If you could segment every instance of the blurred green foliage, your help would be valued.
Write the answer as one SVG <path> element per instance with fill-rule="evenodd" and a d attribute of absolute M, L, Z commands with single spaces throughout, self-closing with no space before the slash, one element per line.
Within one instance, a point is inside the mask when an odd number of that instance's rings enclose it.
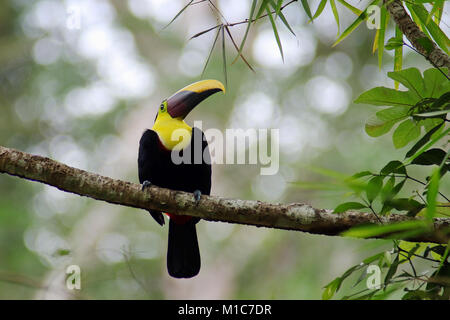
<path fill-rule="evenodd" d="M 73 166 L 137 183 L 137 144 L 143 130 L 151 126 L 160 101 L 187 84 L 200 79 L 206 60 L 211 56 L 203 77 L 224 80 L 224 55 L 229 63 L 238 53 L 224 31 L 215 51 L 210 50 L 216 34 L 208 33 L 188 41 L 190 37 L 215 25 L 222 18 L 204 2 L 188 7 L 170 26 L 164 28 L 189 1 L 92 0 L 60 1 L 53 0 L 19 1 L 8 0 L 0 8 L 0 145 L 50 157 Z M 392 241 L 340 238 L 217 223 L 200 222 L 198 230 L 203 265 L 199 276 L 190 280 L 176 280 L 168 277 L 165 267 L 167 229 L 158 227 L 145 212 L 101 203 L 67 194 L 36 183 L 0 175 L 0 299 L 72 298 L 91 299 L 231 298 L 320 299 L 327 283 L 370 255 L 391 249 Z M 404 156 L 387 136 L 374 140 L 364 133 L 364 122 L 374 110 L 351 102 L 362 93 L 375 86 L 393 87 L 394 82 L 385 77 L 396 57 L 385 51 L 382 63 L 368 51 L 376 31 L 359 27 L 334 49 L 337 25 L 350 25 L 369 3 L 362 3 L 359 9 L 344 1 L 331 2 L 317 16 L 319 1 L 302 1 L 275 13 L 273 24 L 267 19 L 261 19 L 246 32 L 248 25 L 244 23 L 229 29 L 244 56 L 255 70 L 255 75 L 241 59 L 227 66 L 227 95 L 210 98 L 189 116 L 188 121 L 202 120 L 204 127 L 220 129 L 242 127 L 280 128 L 280 172 L 274 176 L 259 176 L 259 166 L 214 165 L 213 192 L 222 196 L 281 202 L 305 202 L 320 208 L 333 208 L 353 194 L 341 186 L 323 191 L 316 188 L 297 188 L 298 182 L 333 185 L 328 178 L 313 170 L 312 166 L 333 170 L 347 176 L 362 170 L 377 172 L 393 158 L 400 159 Z M 216 1 L 217 6 L 229 22 L 243 21 L 262 9 L 258 5 L 250 15 L 251 1 L 243 8 L 241 1 Z M 66 267 L 73 264 L 81 267 L 81 290 L 66 290 Z M 422 71 L 429 68 L 427 61 L 405 47 L 402 64 Z M 337 297 L 351 294 L 353 284 L 342 281 Z M 429 173 L 417 165 L 410 174 L 421 179 Z M 408 195 L 417 188 L 406 184 L 398 197 Z M 449 190 L 449 182 L 441 179 L 440 190 Z M 278 11 L 281 1 L 265 1 Z M 274 39 L 272 26 L 276 24 L 280 42 Z M 403 294 L 393 291 L 389 298 L 400 298 Z M 294 36 L 281 18 L 281 12 L 288 22 Z M 308 16 L 297 7 L 311 8 Z M 393 37 L 392 30 L 386 30 L 386 39 Z M 280 58 L 281 45 L 285 62 Z"/>

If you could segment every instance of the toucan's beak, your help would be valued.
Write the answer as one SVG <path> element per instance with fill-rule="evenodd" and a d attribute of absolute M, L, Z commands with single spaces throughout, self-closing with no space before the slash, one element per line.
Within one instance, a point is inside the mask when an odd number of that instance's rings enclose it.
<path fill-rule="evenodd" d="M 183 119 L 188 115 L 190 111 L 202 101 L 211 95 L 217 92 L 221 91 L 225 93 L 225 88 L 222 83 L 216 80 L 204 80 L 192 84 L 185 87 L 177 92 L 169 98 L 167 100 L 167 110 L 172 118 L 176 118 L 180 117 Z"/>

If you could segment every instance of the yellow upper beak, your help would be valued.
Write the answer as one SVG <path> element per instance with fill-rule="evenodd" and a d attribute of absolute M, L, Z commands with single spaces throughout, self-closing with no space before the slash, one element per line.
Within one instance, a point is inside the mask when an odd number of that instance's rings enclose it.
<path fill-rule="evenodd" d="M 215 90 L 220 89 L 218 90 L 225 92 L 226 91 L 224 86 L 220 81 L 216 80 L 202 80 L 189 85 L 176 92 L 178 93 L 184 91 L 189 91 L 197 93 L 202 93 L 209 90 Z"/>
<path fill-rule="evenodd" d="M 171 117 L 176 118 L 180 117 L 184 119 L 190 111 L 202 101 L 211 95 L 217 92 L 221 91 L 225 92 L 225 88 L 223 84 L 219 81 L 215 80 L 201 80 L 203 81 L 196 82 L 185 87 L 178 91 L 169 98 L 167 100 L 167 110 Z"/>

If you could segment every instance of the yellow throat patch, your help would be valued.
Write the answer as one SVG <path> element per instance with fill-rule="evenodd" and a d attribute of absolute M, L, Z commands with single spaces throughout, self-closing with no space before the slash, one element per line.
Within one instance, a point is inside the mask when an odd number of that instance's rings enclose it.
<path fill-rule="evenodd" d="M 172 118 L 166 110 L 160 109 L 156 120 L 152 128 L 158 135 L 160 140 L 164 147 L 170 150 L 181 150 L 185 148 L 190 144 L 191 140 L 192 132 L 192 128 L 181 119 L 179 118 Z"/>

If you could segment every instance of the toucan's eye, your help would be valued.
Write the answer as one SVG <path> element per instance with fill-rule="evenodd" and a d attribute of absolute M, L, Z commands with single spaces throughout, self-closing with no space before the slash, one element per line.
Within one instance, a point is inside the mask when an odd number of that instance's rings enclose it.
<path fill-rule="evenodd" d="M 161 104 L 160 106 L 160 110 L 163 111 L 164 109 L 164 104 Z"/>

